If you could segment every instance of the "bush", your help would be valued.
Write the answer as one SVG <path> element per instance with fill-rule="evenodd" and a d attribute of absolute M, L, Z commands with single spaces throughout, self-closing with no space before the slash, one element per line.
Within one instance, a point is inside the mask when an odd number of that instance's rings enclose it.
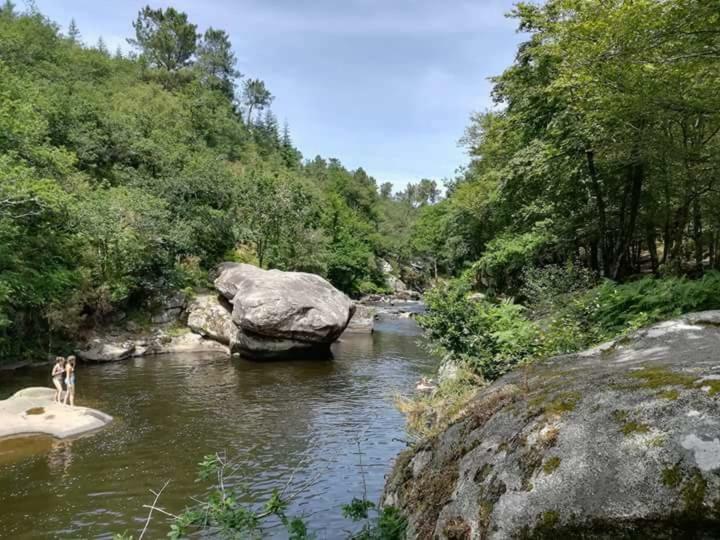
<path fill-rule="evenodd" d="M 524 270 L 521 279 L 523 284 L 520 290 L 520 296 L 527 305 L 537 312 L 551 309 L 561 303 L 568 295 L 588 290 L 597 284 L 598 278 L 594 272 L 584 266 L 570 262 L 564 265 L 550 265 L 542 267 L 529 267 Z"/>
<path fill-rule="evenodd" d="M 476 275 L 476 280 L 485 286 L 493 293 L 512 293 L 518 290 L 522 282 L 521 277 L 524 269 L 535 265 L 540 261 L 542 253 L 555 243 L 555 237 L 546 230 L 546 223 L 540 223 L 532 231 L 522 234 L 506 234 L 498 236 L 489 242 L 483 255 L 472 267 Z"/>
<path fill-rule="evenodd" d="M 525 307 L 511 302 L 493 303 L 484 299 L 474 300 L 469 297 L 471 290 L 468 279 L 457 279 L 432 290 L 425 296 L 429 312 L 418 321 L 425 330 L 432 350 L 441 355 L 444 361 L 455 361 L 472 370 L 486 380 L 494 380 L 520 363 L 560 354 L 571 353 L 620 336 L 652 323 L 677 316 L 687 312 L 720 308 L 720 272 L 713 272 L 696 281 L 683 278 L 654 279 L 650 277 L 624 284 L 606 281 L 591 290 L 582 290 L 593 278 L 587 272 L 576 268 L 533 270 L 528 289 L 537 301 L 552 304 L 552 311 L 541 319 L 531 320 Z"/>
<path fill-rule="evenodd" d="M 520 363 L 534 356 L 538 349 L 539 341 L 539 327 L 525 316 L 526 309 L 522 306 L 508 301 L 495 304 L 485 300 L 474 300 L 467 297 L 471 290 L 467 281 L 455 280 L 431 290 L 425 297 L 429 313 L 419 318 L 419 324 L 426 330 L 432 349 L 445 359 L 457 361 L 473 370 L 486 380 L 494 380 Z"/>
<path fill-rule="evenodd" d="M 570 311 L 588 327 L 594 327 L 602 339 L 610 338 L 654 322 L 678 316 L 684 313 L 720 308 L 720 272 L 712 272 L 697 280 L 690 280 L 686 278 L 670 278 L 656 279 L 649 277 L 633 282 L 620 285 L 607 281 L 588 293 L 572 306 Z"/>

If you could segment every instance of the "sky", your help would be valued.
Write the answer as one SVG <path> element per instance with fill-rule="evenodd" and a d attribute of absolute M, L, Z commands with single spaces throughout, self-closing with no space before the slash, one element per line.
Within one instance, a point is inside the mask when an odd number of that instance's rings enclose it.
<path fill-rule="evenodd" d="M 163 7 L 171 6 L 186 12 L 201 33 L 210 26 L 228 31 L 237 57 L 239 71 L 248 77 L 263 79 L 275 97 L 272 108 L 281 123 L 287 120 L 294 142 L 307 159 L 319 155 L 338 158 L 349 168 L 362 167 L 380 183 L 390 181 L 399 189 L 422 178 L 448 179 L 469 159 L 458 144 L 472 112 L 492 108 L 490 77 L 501 73 L 513 60 L 521 36 L 515 32 L 515 22 L 504 15 L 512 9 L 513 0 L 142 0 L 34 0 L 39 10 L 64 29 L 74 17 L 84 42 L 93 46 L 101 35 L 112 53 L 119 45 L 127 52 L 126 38 L 133 35 L 132 23 L 142 6 Z"/>

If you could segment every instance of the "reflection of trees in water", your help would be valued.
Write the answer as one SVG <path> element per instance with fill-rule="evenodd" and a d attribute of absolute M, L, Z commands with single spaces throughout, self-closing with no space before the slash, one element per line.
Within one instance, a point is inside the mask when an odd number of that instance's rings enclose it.
<path fill-rule="evenodd" d="M 72 464 L 73 460 L 72 446 L 73 442 L 72 440 L 61 440 L 57 441 L 53 441 L 47 456 L 48 467 L 53 474 L 61 475 L 64 479 L 69 476 L 69 469 Z"/>

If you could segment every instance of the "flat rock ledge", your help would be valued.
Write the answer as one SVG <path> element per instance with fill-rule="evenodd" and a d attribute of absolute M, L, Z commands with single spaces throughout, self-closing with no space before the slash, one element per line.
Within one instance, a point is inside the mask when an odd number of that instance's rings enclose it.
<path fill-rule="evenodd" d="M 578 354 L 559 356 L 510 373 L 478 392 L 462 418 L 437 435 L 400 454 L 386 485 L 382 504 L 397 506 L 408 519 L 408 538 L 469 539 L 585 538 L 590 539 L 641 538 L 720 538 L 720 310 L 692 314 L 645 328 L 630 336 Z"/>
<path fill-rule="evenodd" d="M 0 402 L 0 438 L 27 435 L 45 434 L 61 439 L 80 435 L 97 430 L 107 425 L 112 421 L 112 417 L 98 410 L 78 406 L 72 407 L 59 404 L 53 402 L 54 390 L 49 388 L 39 387 L 30 387 L 19 391 L 9 398 Z"/>
<path fill-rule="evenodd" d="M 177 335 L 167 335 L 161 328 L 153 335 L 134 337 L 130 335 L 121 336 L 98 336 L 76 350 L 75 354 L 83 361 L 101 363 L 127 360 L 131 358 L 183 353 L 217 353 L 229 356 L 230 352 L 229 348 L 223 344 L 194 333 L 189 328 Z"/>

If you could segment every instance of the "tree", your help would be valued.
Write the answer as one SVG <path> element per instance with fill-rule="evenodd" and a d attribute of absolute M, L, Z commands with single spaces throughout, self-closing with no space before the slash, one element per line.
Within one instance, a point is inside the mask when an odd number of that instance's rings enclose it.
<path fill-rule="evenodd" d="M 135 39 L 127 39 L 128 43 L 140 50 L 142 54 L 149 62 L 151 66 L 162 68 L 169 71 L 176 71 L 189 65 L 197 47 L 197 38 L 196 25 L 189 23 L 187 15 L 172 8 L 154 10 L 147 6 L 138 13 L 137 19 L 133 23 L 136 35 Z"/>
<path fill-rule="evenodd" d="M 109 56 L 109 52 L 104 40 L 101 35 L 98 39 L 95 49 L 101 53 L 106 56 Z"/>
<path fill-rule="evenodd" d="M 220 90 L 230 99 L 234 97 L 235 80 L 242 76 L 236 69 L 236 59 L 228 36 L 225 31 L 209 28 L 204 34 L 197 48 L 197 60 L 196 65 L 204 82 L 209 86 Z"/>
<path fill-rule="evenodd" d="M 440 192 L 435 181 L 427 179 L 422 179 L 417 186 L 416 197 L 417 203 L 421 205 L 432 204 L 437 202 Z"/>
<path fill-rule="evenodd" d="M 69 24 L 68 29 L 68 38 L 74 43 L 80 43 L 81 39 L 81 35 L 78 27 L 74 18 L 72 18 Z"/>
<path fill-rule="evenodd" d="M 244 81 L 242 96 L 242 102 L 247 111 L 246 122 L 248 126 L 252 125 L 252 114 L 254 110 L 261 111 L 270 105 L 274 98 L 270 92 L 266 87 L 264 81 L 257 79 L 249 79 Z"/>
<path fill-rule="evenodd" d="M 384 199 L 388 199 L 392 196 L 392 192 L 393 186 L 391 182 L 385 182 L 381 184 L 380 189 L 380 196 Z"/>
<path fill-rule="evenodd" d="M 282 135 L 280 145 L 281 153 L 286 166 L 293 168 L 298 166 L 302 158 L 302 153 L 294 147 L 290 133 L 289 125 L 287 121 L 285 121 L 283 127 Z"/>

